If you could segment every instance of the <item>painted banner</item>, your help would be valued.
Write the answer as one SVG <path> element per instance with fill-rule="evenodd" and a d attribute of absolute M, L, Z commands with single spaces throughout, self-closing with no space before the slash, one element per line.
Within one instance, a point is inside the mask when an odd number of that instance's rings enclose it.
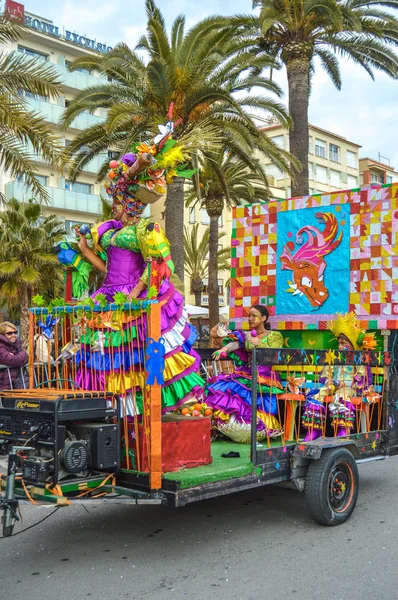
<path fill-rule="evenodd" d="M 272 326 L 278 329 L 324 329 L 327 321 L 336 315 L 353 309 L 366 329 L 398 329 L 398 183 L 381 186 L 375 185 L 359 189 L 269 202 L 262 204 L 234 207 L 233 216 L 230 319 L 238 329 L 246 322 L 249 308 L 255 303 L 266 305 L 270 313 Z"/>

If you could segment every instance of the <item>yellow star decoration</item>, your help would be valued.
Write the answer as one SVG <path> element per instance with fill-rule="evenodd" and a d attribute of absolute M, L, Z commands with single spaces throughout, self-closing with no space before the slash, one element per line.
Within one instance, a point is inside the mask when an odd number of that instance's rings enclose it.
<path fill-rule="evenodd" d="M 148 426 L 145 430 L 145 435 L 148 436 L 150 435 L 150 429 Z"/>
<path fill-rule="evenodd" d="M 346 485 L 345 483 L 341 483 L 340 485 L 341 491 L 341 493 L 344 493 L 346 489 Z"/>
<path fill-rule="evenodd" d="M 337 358 L 335 353 L 334 350 L 330 350 L 326 353 L 325 358 L 325 363 L 326 361 L 329 365 L 335 362 L 336 358 Z"/>
<path fill-rule="evenodd" d="M 149 417 L 151 413 L 150 414 L 150 410 L 149 407 L 146 411 L 146 416 L 148 416 Z"/>
<path fill-rule="evenodd" d="M 376 450 L 376 446 L 377 446 L 375 439 L 372 443 L 372 446 L 373 450 Z"/>

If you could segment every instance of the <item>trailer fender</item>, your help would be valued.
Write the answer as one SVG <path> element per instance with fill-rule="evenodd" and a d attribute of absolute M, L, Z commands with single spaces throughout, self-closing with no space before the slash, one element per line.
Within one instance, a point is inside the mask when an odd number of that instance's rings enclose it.
<path fill-rule="evenodd" d="M 354 441 L 346 438 L 321 438 L 317 440 L 309 442 L 303 442 L 296 445 L 292 452 L 293 462 L 295 458 L 302 458 L 312 460 L 319 460 L 324 449 L 345 448 L 350 451 L 357 461 L 360 457 L 360 453 Z"/>

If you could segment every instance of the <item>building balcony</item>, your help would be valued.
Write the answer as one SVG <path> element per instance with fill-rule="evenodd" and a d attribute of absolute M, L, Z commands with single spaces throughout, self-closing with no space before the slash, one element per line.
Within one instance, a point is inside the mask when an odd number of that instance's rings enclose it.
<path fill-rule="evenodd" d="M 47 121 L 58 125 L 64 113 L 65 107 L 47 101 L 34 98 L 26 98 L 30 109 L 38 112 Z M 103 122 L 103 118 L 88 113 L 84 113 L 75 118 L 70 127 L 74 129 L 85 129 L 93 125 Z"/>
<path fill-rule="evenodd" d="M 89 87 L 101 85 L 107 83 L 107 79 L 104 77 L 97 77 L 92 74 L 88 73 L 84 73 L 79 71 L 70 72 L 66 66 L 58 65 L 52 65 L 57 69 L 62 85 L 69 88 L 74 89 L 81 90 L 85 89 Z"/>
<path fill-rule="evenodd" d="M 105 161 L 109 162 L 108 153 L 102 153 L 95 157 L 88 163 L 83 167 L 82 172 L 87 172 L 95 174 L 98 174 L 103 165 Z"/>
<path fill-rule="evenodd" d="M 85 173 L 89 173 L 97 175 L 102 167 L 102 166 L 105 161 L 109 162 L 108 153 L 105 152 L 100 154 L 92 159 L 92 160 L 83 167 L 82 172 Z M 34 151 L 32 146 L 29 142 L 27 145 L 27 150 L 30 154 L 33 161 L 41 164 L 49 166 L 50 164 L 47 160 L 43 158 L 42 154 Z"/>
<path fill-rule="evenodd" d="M 97 195 L 71 191 L 59 188 L 45 186 L 50 198 L 50 205 L 58 209 L 85 213 L 96 214 L 100 214 L 100 197 Z M 5 189 L 6 201 L 14 198 L 20 201 L 28 201 L 33 195 L 24 183 L 14 181 L 6 184 Z"/>

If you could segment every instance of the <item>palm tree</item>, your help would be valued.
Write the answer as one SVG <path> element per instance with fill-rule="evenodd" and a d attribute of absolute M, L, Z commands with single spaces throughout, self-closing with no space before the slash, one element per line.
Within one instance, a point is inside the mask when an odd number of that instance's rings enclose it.
<path fill-rule="evenodd" d="M 195 305 L 201 306 L 201 295 L 204 290 L 204 279 L 208 277 L 209 257 L 209 250 L 210 228 L 207 226 L 199 241 L 199 236 L 198 232 L 199 224 L 195 224 L 192 228 L 184 227 L 185 271 L 191 283 L 191 290 L 195 296 Z M 229 260 L 230 254 L 230 246 L 217 251 L 216 256 L 218 271 L 230 270 L 230 266 Z M 218 241 L 224 237 L 225 233 L 218 233 Z"/>
<path fill-rule="evenodd" d="M 227 145 L 249 163 L 254 152 L 268 156 L 282 171 L 289 171 L 289 156 L 274 145 L 257 127 L 249 111 L 261 109 L 270 113 L 286 126 L 289 122 L 281 104 L 261 93 L 249 93 L 252 88 L 280 96 L 281 89 L 266 76 L 248 74 L 248 53 L 238 53 L 239 46 L 231 33 L 220 29 L 219 18 L 213 17 L 203 20 L 186 32 L 184 15 L 177 17 L 168 36 L 164 19 L 153 0 L 145 0 L 148 19 L 147 35 L 140 38 L 137 49 L 146 50 L 147 62 L 125 44 L 119 44 L 104 56 L 92 55 L 76 59 L 70 69 L 84 68 L 97 71 L 108 77 L 109 82 L 84 90 L 78 94 L 65 111 L 63 124 L 66 128 L 77 115 L 86 110 L 92 112 L 99 108 L 106 109 L 108 113 L 105 121 L 82 132 L 68 145 L 68 151 L 75 155 L 72 172 L 73 178 L 94 155 L 112 148 L 122 153 L 128 150 L 134 140 L 147 141 L 157 130 L 158 124 L 164 124 L 170 105 L 173 105 L 173 121 L 179 121 L 177 132 L 181 139 L 197 131 L 196 139 L 204 138 L 198 145 L 203 148 L 219 142 Z M 166 232 L 170 241 L 177 274 L 182 279 L 184 274 L 183 219 L 184 194 L 183 180 L 176 178 L 168 189 L 165 213 Z M 274 64 L 263 54 L 256 64 L 261 69 Z M 99 175 L 99 180 L 105 174 L 106 164 Z"/>
<path fill-rule="evenodd" d="M 53 248 L 64 239 L 65 233 L 63 223 L 54 216 L 43 216 L 40 205 L 32 201 L 26 204 L 20 203 L 14 198 L 5 204 L 5 210 L 0 212 L 0 237 L 1 241 L 0 250 L 0 306 L 7 306 L 10 310 L 19 307 L 21 327 L 21 337 L 27 341 L 29 333 L 29 308 L 32 304 L 32 297 L 39 292 L 49 300 L 60 295 L 63 287 L 63 268 L 53 252 Z"/>
<path fill-rule="evenodd" d="M 13 177 L 24 176 L 26 185 L 30 188 L 32 193 L 42 200 L 48 201 L 48 194 L 43 186 L 35 177 L 34 153 L 39 153 L 50 165 L 58 170 L 63 167 L 65 159 L 62 154 L 64 148 L 60 145 L 58 137 L 39 114 L 28 109 L 26 96 L 57 96 L 59 92 L 59 80 L 56 72 L 52 67 L 38 59 L 27 59 L 21 54 L 13 52 L 0 55 L 0 167 L 10 171 Z M 22 29 L 14 20 L 10 21 L 3 14 L 0 18 L 0 43 L 13 42 L 20 38 Z"/>
<path fill-rule="evenodd" d="M 235 16 L 225 26 L 240 33 L 242 43 L 253 58 L 253 74 L 258 72 L 257 61 L 262 54 L 278 59 L 286 66 L 289 95 L 289 114 L 292 120 L 292 127 L 290 131 L 290 151 L 302 165 L 302 170 L 292 182 L 292 196 L 308 195 L 308 109 L 312 75 L 315 70 L 315 58 L 317 58 L 337 88 L 341 89 L 341 76 L 338 57 L 348 57 L 367 71 L 373 79 L 375 69 L 394 77 L 398 75 L 398 57 L 393 47 L 398 41 L 398 22 L 388 9 L 398 7 L 398 0 L 253 0 L 253 8 L 260 7 L 259 16 Z"/>
<path fill-rule="evenodd" d="M 210 218 L 209 237 L 209 310 L 210 327 L 214 326 L 219 320 L 218 287 L 218 264 L 217 259 L 219 228 L 219 220 L 225 208 L 231 209 L 233 205 L 265 201 L 269 198 L 269 191 L 265 177 L 262 171 L 258 169 L 255 161 L 250 169 L 246 163 L 231 153 L 221 151 L 203 154 L 200 158 L 199 176 L 194 180 L 192 190 L 187 194 L 186 205 L 199 202 L 206 210 Z"/>

